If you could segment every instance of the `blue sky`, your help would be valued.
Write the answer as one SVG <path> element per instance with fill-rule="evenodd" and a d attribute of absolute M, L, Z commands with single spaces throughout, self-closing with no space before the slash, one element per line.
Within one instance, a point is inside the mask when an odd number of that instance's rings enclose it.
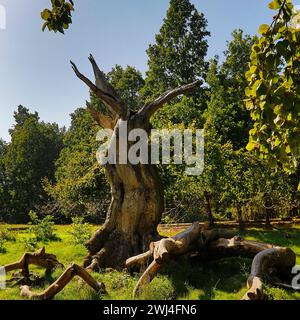
<path fill-rule="evenodd" d="M 144 72 L 147 70 L 147 57 L 145 51 L 150 43 L 153 43 L 155 35 L 159 30 L 166 12 L 169 0 L 75 0 L 77 10 L 70 30 L 64 35 L 42 32 L 40 14 L 41 10 L 49 5 L 50 0 L 0 0 L 0 4 L 6 8 L 6 14 L 7 26 L 6 30 L 0 30 L 0 137 L 9 140 L 8 129 L 13 125 L 13 113 L 19 104 L 25 105 L 32 111 L 38 111 L 42 120 L 68 126 L 70 119 L 69 114 L 77 108 L 84 105 L 84 101 L 88 98 L 88 90 L 73 74 L 69 64 L 70 58 L 76 63 L 82 72 L 92 77 L 91 69 L 87 57 L 92 52 L 98 63 L 104 71 L 109 71 L 116 63 L 123 66 L 132 65 Z M 192 0 L 198 10 L 204 12 L 208 21 L 208 28 L 212 35 L 209 41 L 210 46 L 209 57 L 222 54 L 230 37 L 231 31 L 237 28 L 241 28 L 251 34 L 256 34 L 259 24 L 270 22 L 274 13 L 267 8 L 268 0 Z"/>

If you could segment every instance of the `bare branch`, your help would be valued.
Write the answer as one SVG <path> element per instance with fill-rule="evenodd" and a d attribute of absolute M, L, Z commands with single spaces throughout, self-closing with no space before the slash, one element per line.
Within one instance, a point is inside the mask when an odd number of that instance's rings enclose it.
<path fill-rule="evenodd" d="M 24 297 L 35 300 L 49 300 L 53 298 L 57 294 L 62 291 L 67 284 L 76 276 L 78 276 L 83 279 L 86 283 L 96 291 L 102 294 L 106 292 L 104 284 L 96 281 L 87 270 L 73 263 L 69 268 L 65 270 L 63 274 L 52 284 L 46 289 L 42 292 L 38 293 L 39 292 L 34 292 L 30 290 L 29 286 L 21 286 L 21 296 Z"/>
<path fill-rule="evenodd" d="M 89 59 L 92 65 L 96 81 L 96 86 L 103 91 L 103 92 L 108 93 L 119 100 L 120 100 L 119 96 L 115 89 L 113 87 L 106 79 L 105 75 L 99 68 L 92 54 L 90 54 Z"/>
<path fill-rule="evenodd" d="M 70 61 L 70 62 L 75 73 L 77 77 L 85 83 L 95 95 L 101 99 L 110 109 L 111 112 L 120 116 L 120 117 L 124 117 L 126 114 L 126 109 L 123 105 L 119 98 L 113 95 L 112 93 L 103 91 L 103 86 L 100 88 L 92 83 L 89 79 L 82 74 L 80 72 L 74 62 Z"/>
<path fill-rule="evenodd" d="M 165 93 L 153 102 L 146 105 L 139 111 L 139 114 L 145 116 L 149 119 L 154 115 L 156 111 L 158 111 L 160 107 L 169 102 L 173 99 L 180 95 L 197 90 L 203 83 L 201 80 L 198 80 L 194 82 L 186 85 L 184 85 L 173 90 L 170 90 Z"/>
<path fill-rule="evenodd" d="M 34 265 L 48 269 L 52 269 L 59 266 L 63 266 L 62 265 L 57 259 L 55 255 L 45 253 L 45 248 L 42 248 L 42 249 L 34 253 L 25 253 L 20 260 L 14 263 L 3 266 L 6 273 L 19 269 L 21 269 L 24 275 L 28 275 L 29 273 L 29 265 Z"/>
<path fill-rule="evenodd" d="M 114 127 L 114 121 L 111 117 L 107 116 L 104 115 L 99 112 L 87 101 L 86 100 L 86 104 L 87 108 L 90 112 L 95 121 L 103 128 L 106 129 L 113 129 Z"/>

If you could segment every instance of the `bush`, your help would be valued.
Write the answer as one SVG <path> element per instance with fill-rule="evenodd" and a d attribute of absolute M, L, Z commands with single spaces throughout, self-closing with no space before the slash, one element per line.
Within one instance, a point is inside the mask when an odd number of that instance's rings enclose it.
<path fill-rule="evenodd" d="M 290 300 L 289 294 L 285 290 L 278 288 L 273 288 L 266 286 L 265 285 L 264 292 L 266 296 L 267 300 Z"/>
<path fill-rule="evenodd" d="M 37 241 L 44 242 L 53 241 L 58 239 L 55 233 L 55 222 L 54 224 L 53 219 L 51 216 L 47 216 L 44 218 L 40 220 L 37 215 L 34 211 L 30 211 L 29 216 L 31 221 L 30 224 L 29 233 L 35 235 Z"/>
<path fill-rule="evenodd" d="M 83 245 L 86 241 L 90 239 L 91 235 L 91 228 L 89 224 L 84 222 L 84 219 L 81 217 L 75 217 L 73 218 L 72 219 L 72 228 L 70 232 L 69 232 L 72 236 L 72 242 L 76 245 Z"/>
<path fill-rule="evenodd" d="M 8 227 L 4 225 L 1 225 L 0 228 L 0 239 L 4 241 L 8 241 L 12 242 L 16 241 L 16 239 L 14 233 L 11 231 L 10 231 Z"/>
<path fill-rule="evenodd" d="M 5 243 L 9 241 L 12 242 L 16 241 L 16 239 L 14 233 L 8 229 L 8 227 L 4 225 L 0 225 L 0 253 L 4 253 L 6 252 Z"/>
<path fill-rule="evenodd" d="M 0 253 L 6 253 L 5 242 L 6 241 L 0 238 Z"/>
<path fill-rule="evenodd" d="M 38 247 L 38 242 L 36 237 L 31 237 L 29 238 L 24 240 L 24 246 L 25 250 L 29 251 L 30 252 L 35 252 Z"/>

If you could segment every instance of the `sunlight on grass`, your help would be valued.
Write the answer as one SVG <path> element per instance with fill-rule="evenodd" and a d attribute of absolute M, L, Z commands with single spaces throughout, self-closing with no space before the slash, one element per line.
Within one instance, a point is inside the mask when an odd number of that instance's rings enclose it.
<path fill-rule="evenodd" d="M 139 299 L 166 300 L 176 299 L 181 300 L 236 300 L 241 298 L 246 291 L 245 284 L 251 265 L 251 260 L 240 258 L 229 258 L 204 264 L 188 261 L 184 256 L 172 261 L 163 269 L 160 275 L 155 278 L 139 297 Z M 138 279 L 138 274 L 132 275 L 125 271 L 106 270 L 102 273 L 93 275 L 97 280 L 105 283 L 108 294 L 101 297 L 89 287 L 76 278 L 60 293 L 54 298 L 58 300 L 95 300 L 99 299 L 110 300 L 123 300 L 132 299 L 132 291 Z M 84 246 L 73 244 L 69 226 L 56 226 L 55 230 L 59 239 L 45 244 L 39 242 L 39 247 L 45 246 L 47 251 L 56 255 L 58 259 L 66 267 L 73 262 L 81 264 L 86 253 Z M 300 226 L 295 226 L 289 229 L 281 229 L 265 230 L 253 228 L 241 234 L 248 239 L 261 241 L 289 247 L 294 250 L 297 255 L 297 261 L 300 265 Z M 0 255 L 0 265 L 11 263 L 19 260 L 25 251 L 24 240 L 29 237 L 27 230 L 21 225 L 21 229 L 14 231 L 16 241 L 6 243 L 6 252 Z M 283 299 L 287 300 L 300 299 L 300 293 L 295 293 L 273 288 L 267 288 L 268 298 L 278 300 Z M 21 299 L 18 287 L 0 290 L 0 300 L 14 300 Z M 60 276 L 63 270 L 59 269 L 52 274 L 51 279 L 46 278 L 45 286 L 33 289 L 40 292 L 50 283 Z M 161 233 L 170 236 L 183 230 L 164 229 Z M 43 275 L 45 271 L 32 266 L 31 270 Z"/>

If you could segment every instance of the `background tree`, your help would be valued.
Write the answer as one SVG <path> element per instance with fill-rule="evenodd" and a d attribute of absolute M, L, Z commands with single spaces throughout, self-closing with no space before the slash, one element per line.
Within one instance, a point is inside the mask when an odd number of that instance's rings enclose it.
<path fill-rule="evenodd" d="M 140 92 L 143 87 L 146 84 L 140 71 L 131 66 L 127 66 L 124 70 L 120 65 L 116 65 L 107 75 L 108 80 L 111 85 L 115 88 L 124 103 L 130 104 L 133 111 L 137 111 L 143 102 L 142 97 Z"/>
<path fill-rule="evenodd" d="M 46 201 L 47 197 L 42 186 L 42 179 L 47 178 L 54 181 L 55 163 L 62 146 L 62 133 L 56 124 L 51 124 L 40 122 L 37 113 L 31 114 L 27 108 L 20 106 L 15 114 L 16 123 L 14 127 L 10 132 L 11 136 L 11 143 L 7 146 L 3 161 L 5 169 L 5 173 L 11 201 L 10 213 L 13 217 L 13 222 L 26 222 L 28 218 L 28 212 Z"/>
<path fill-rule="evenodd" d="M 249 112 L 246 108 L 243 102 L 244 96 L 244 91 L 247 85 L 245 74 L 248 69 L 248 64 L 250 60 L 250 56 L 251 48 L 256 39 L 248 35 L 244 35 L 243 30 L 236 30 L 232 32 L 232 40 L 227 43 L 227 50 L 224 52 L 225 60 L 219 67 L 218 58 L 211 60 L 209 71 L 207 77 L 207 82 L 210 87 L 210 95 L 207 109 L 205 112 L 205 117 L 214 127 L 221 140 L 222 143 L 231 142 L 235 150 L 236 149 L 244 148 L 247 144 L 250 129 L 252 125 Z"/>
<path fill-rule="evenodd" d="M 188 0 L 171 0 L 164 23 L 155 38 L 156 40 L 154 44 L 149 46 L 147 51 L 149 69 L 146 74 L 146 81 L 145 86 L 142 91 L 143 96 L 150 100 L 167 90 L 178 86 L 183 83 L 189 83 L 205 77 L 207 71 L 208 65 L 205 59 L 207 53 L 208 45 L 207 38 L 210 34 L 207 30 L 207 21 L 202 13 L 197 11 L 194 5 Z M 187 126 L 194 118 L 200 125 L 202 117 L 202 113 L 205 106 L 204 99 L 203 99 L 206 90 L 202 89 L 185 98 L 179 98 L 159 112 L 152 122 L 157 127 L 167 126 L 169 121 L 176 124 L 185 123 Z"/>
<path fill-rule="evenodd" d="M 96 134 L 99 129 L 96 125 L 90 113 L 85 109 L 79 107 L 71 116 L 71 125 L 64 136 L 63 143 L 64 146 L 60 153 L 58 160 L 56 161 L 55 184 L 51 184 L 48 180 L 45 184 L 45 188 L 49 195 L 55 200 L 55 204 L 59 212 L 68 218 L 76 216 L 83 216 L 87 221 L 101 223 L 105 220 L 105 215 L 110 199 L 108 195 L 109 189 L 102 170 L 100 169 L 96 159 L 97 142 L 96 141 Z"/>
<path fill-rule="evenodd" d="M 1 139 L 0 140 L 0 221 L 7 221 L 10 209 L 10 199 L 7 180 L 6 175 L 4 162 L 4 158 L 7 147 L 7 145 L 5 141 Z"/>

